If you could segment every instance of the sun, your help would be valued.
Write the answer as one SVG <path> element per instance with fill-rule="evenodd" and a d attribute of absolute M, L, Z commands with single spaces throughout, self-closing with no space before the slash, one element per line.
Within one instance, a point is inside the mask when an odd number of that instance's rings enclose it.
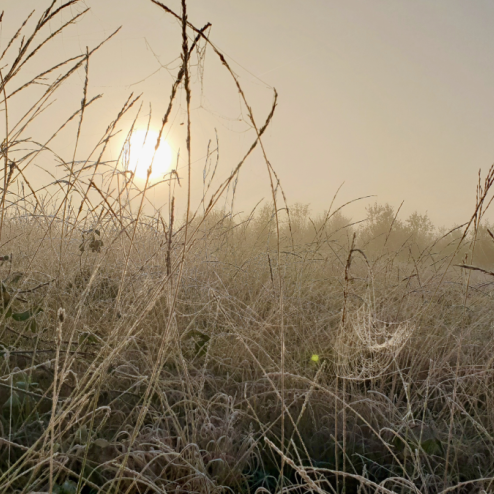
<path fill-rule="evenodd" d="M 134 131 L 125 147 L 125 160 L 128 164 L 128 170 L 134 172 L 136 177 L 146 179 L 149 167 L 152 166 L 151 180 L 162 178 L 166 173 L 170 171 L 172 163 L 172 151 L 169 144 L 165 140 L 161 139 L 159 149 L 155 153 L 155 148 L 159 133 L 153 130 L 138 129 Z"/>

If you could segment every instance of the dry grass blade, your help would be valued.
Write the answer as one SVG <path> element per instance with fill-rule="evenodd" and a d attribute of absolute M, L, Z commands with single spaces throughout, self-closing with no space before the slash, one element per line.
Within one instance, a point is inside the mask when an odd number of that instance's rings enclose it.
<path fill-rule="evenodd" d="M 492 298 L 493 233 L 485 220 L 494 183 L 494 166 L 477 185 L 475 210 L 467 223 L 441 235 L 425 214 L 405 218 L 389 205 L 368 206 L 367 215 L 350 221 L 346 207 L 367 197 L 341 203 L 337 189 L 326 212 L 312 215 L 306 205 L 290 205 L 263 144 L 279 103 L 277 90 L 261 122 L 254 113 L 247 88 L 213 40 L 209 22 L 194 26 L 188 2 L 180 0 L 180 14 L 156 0 L 151 1 L 179 23 L 179 56 L 162 114 L 143 116 L 143 96 L 128 95 L 95 140 L 89 134 L 89 119 L 101 95 L 91 97 L 94 64 L 91 58 L 116 32 L 94 47 L 40 69 L 36 76 L 27 73 L 28 61 L 41 58 L 60 35 L 88 11 L 79 0 L 51 1 L 36 20 L 31 13 L 6 43 L 0 75 L 0 103 L 5 123 L 0 137 L 2 166 L 0 268 L 0 492 L 53 492 L 57 494 L 164 492 L 209 494 L 222 492 L 413 493 L 443 494 L 455 490 L 491 492 L 494 449 L 493 392 L 494 352 Z M 210 86 L 202 83 L 206 48 L 213 51 L 251 130 L 233 166 L 220 160 L 219 132 L 211 125 L 205 158 L 198 173 L 192 158 L 201 140 L 195 122 L 197 97 Z M 247 214 L 234 211 L 237 186 L 255 150 L 265 163 L 270 204 L 259 203 Z M 177 168 L 155 181 L 151 174 L 161 143 L 174 132 L 175 116 L 183 110 L 182 156 L 177 155 Z M 141 180 L 130 165 L 130 144 L 136 130 L 151 136 L 155 122 L 158 132 L 147 175 Z M 44 124 L 57 92 L 80 76 L 79 96 L 70 110 L 39 137 L 36 124 Z M 119 131 L 124 142 L 116 161 L 108 153 Z M 40 184 L 32 170 L 46 157 L 46 181 Z M 58 142 L 68 135 L 74 146 L 67 153 Z M 153 202 L 151 191 L 168 201 L 162 209 Z M 47 87 L 34 91 L 41 77 Z"/>

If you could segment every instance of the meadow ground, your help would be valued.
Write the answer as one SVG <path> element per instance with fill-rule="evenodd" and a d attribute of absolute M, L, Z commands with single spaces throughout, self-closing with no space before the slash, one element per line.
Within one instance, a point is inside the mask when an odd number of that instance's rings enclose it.
<path fill-rule="evenodd" d="M 5 247 L 10 251 L 1 268 L 4 287 L 1 378 L 2 425 L 1 476 L 2 487 L 23 492 L 47 490 L 49 475 L 60 492 L 72 492 L 80 481 L 85 492 L 190 492 L 280 490 L 282 468 L 285 490 L 327 492 L 342 490 L 441 492 L 449 488 L 465 491 L 488 490 L 493 466 L 492 378 L 494 315 L 491 307 L 492 283 L 489 275 L 449 266 L 454 250 L 447 237 L 434 247 L 419 248 L 412 234 L 401 251 L 383 248 L 379 237 L 360 244 L 372 228 L 360 228 L 354 237 L 335 222 L 309 222 L 303 211 L 281 230 L 282 247 L 278 256 L 274 218 L 266 210 L 242 224 L 234 224 L 229 214 L 215 212 L 200 226 L 187 254 L 179 286 L 176 270 L 183 248 L 179 231 L 170 247 L 165 233 L 148 224 L 139 225 L 132 243 L 105 224 L 95 237 L 104 243 L 92 249 L 92 233 L 65 243 L 60 257 L 60 232 L 47 217 L 9 218 L 4 222 Z M 386 243 L 395 244 L 400 233 L 391 231 Z M 170 276 L 166 276 L 167 256 L 172 257 Z"/>

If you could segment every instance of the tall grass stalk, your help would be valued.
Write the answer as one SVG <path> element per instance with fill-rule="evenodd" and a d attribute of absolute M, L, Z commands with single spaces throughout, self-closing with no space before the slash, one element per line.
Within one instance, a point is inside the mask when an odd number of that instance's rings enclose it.
<path fill-rule="evenodd" d="M 404 493 L 491 492 L 494 476 L 493 313 L 491 309 L 494 239 L 486 214 L 493 198 L 494 168 L 478 183 L 476 206 L 471 218 L 460 226 L 440 233 L 425 215 L 414 213 L 406 220 L 390 205 L 371 204 L 362 218 L 348 219 L 336 192 L 327 212 L 313 216 L 307 206 L 289 203 L 264 146 L 265 132 L 274 119 L 279 97 L 276 91 L 264 122 L 258 119 L 238 76 L 211 38 L 210 22 L 198 27 L 191 23 L 186 0 L 181 0 L 179 14 L 157 0 L 152 4 L 180 25 L 181 59 L 160 124 L 154 155 L 173 124 L 173 114 L 183 101 L 186 109 L 185 174 L 174 169 L 157 183 L 151 181 L 153 161 L 142 184 L 127 167 L 129 141 L 141 118 L 143 97 L 130 94 L 103 133 L 80 160 L 89 116 L 101 95 L 91 96 L 92 58 L 119 30 L 97 45 L 43 69 L 36 77 L 28 76 L 26 63 L 43 57 L 56 38 L 88 13 L 80 0 L 69 0 L 57 7 L 53 0 L 38 17 L 32 12 L 8 41 L 1 56 L 0 89 L 4 126 L 0 155 L 3 165 L 0 234 L 0 491 L 22 493 L 204 493 L 231 492 Z M 205 45 L 218 58 L 240 100 L 252 130 L 251 141 L 234 167 L 220 161 L 218 133 L 211 129 L 216 147 L 207 149 L 201 198 L 194 195 L 192 185 L 196 173 L 191 156 L 198 143 L 194 133 L 195 67 L 202 64 Z M 220 199 L 233 205 L 239 176 L 257 147 L 264 161 L 271 199 L 245 215 L 220 208 Z M 58 91 L 76 74 L 82 74 L 81 101 L 42 139 L 36 136 Z M 168 203 L 162 211 L 151 202 L 150 190 L 168 187 Z M 117 160 L 108 160 L 109 147 L 120 130 L 127 137 Z M 58 138 L 73 138 L 74 146 L 66 158 L 56 151 Z M 48 180 L 40 186 L 35 166 L 44 156 Z M 54 20 L 61 26 L 52 33 L 46 27 Z M 19 100 L 29 103 L 21 113 Z M 61 21 L 70 6 L 69 21 Z M 146 134 L 153 118 L 150 110 Z"/>

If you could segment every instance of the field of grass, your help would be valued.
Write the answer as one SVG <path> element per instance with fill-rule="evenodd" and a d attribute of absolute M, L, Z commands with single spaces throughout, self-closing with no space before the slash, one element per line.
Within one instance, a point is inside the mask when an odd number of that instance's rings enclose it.
<path fill-rule="evenodd" d="M 166 210 L 143 214 L 148 182 L 139 189 L 131 175 L 105 163 L 103 152 L 122 114 L 134 108 L 130 98 L 86 162 L 65 160 L 66 177 L 39 191 L 29 180 L 32 164 L 51 142 L 39 143 L 29 130 L 57 90 L 77 71 L 87 74 L 91 52 L 46 70 L 43 93 L 28 93 L 39 78 L 22 80 L 24 63 L 50 47 L 49 22 L 79 2 L 72 0 L 57 9 L 54 2 L 14 37 L 2 59 L 0 118 L 6 117 L 0 155 L 3 165 L 0 229 L 0 492 L 105 493 L 423 493 L 494 492 L 494 326 L 492 266 L 494 247 L 490 226 L 482 221 L 490 203 L 494 170 L 479 180 L 476 205 L 470 220 L 452 231 L 438 231 L 426 216 L 415 213 L 405 220 L 390 205 L 370 205 L 364 222 L 352 223 L 336 200 L 329 211 L 314 217 L 306 206 L 287 203 L 269 158 L 265 157 L 273 193 L 272 202 L 242 218 L 220 208 L 218 203 L 238 177 L 243 161 L 223 181 L 213 186 L 214 167 L 204 169 L 205 197 L 197 212 L 189 205 L 182 217 L 175 213 L 175 198 Z M 206 44 L 230 68 L 203 31 L 187 24 L 185 0 L 177 17 L 183 25 L 182 62 L 163 123 L 165 128 L 178 92 L 188 105 L 191 97 L 189 66 L 195 47 Z M 277 98 L 265 122 L 257 123 L 234 72 L 232 80 L 244 101 L 254 130 L 253 147 L 262 147 L 262 136 L 272 117 Z M 32 99 L 32 107 L 17 121 L 11 121 L 18 93 Z M 81 107 L 71 119 L 82 133 L 88 83 L 87 76 Z M 181 179 L 186 190 L 192 172 L 188 139 L 189 168 Z"/>

